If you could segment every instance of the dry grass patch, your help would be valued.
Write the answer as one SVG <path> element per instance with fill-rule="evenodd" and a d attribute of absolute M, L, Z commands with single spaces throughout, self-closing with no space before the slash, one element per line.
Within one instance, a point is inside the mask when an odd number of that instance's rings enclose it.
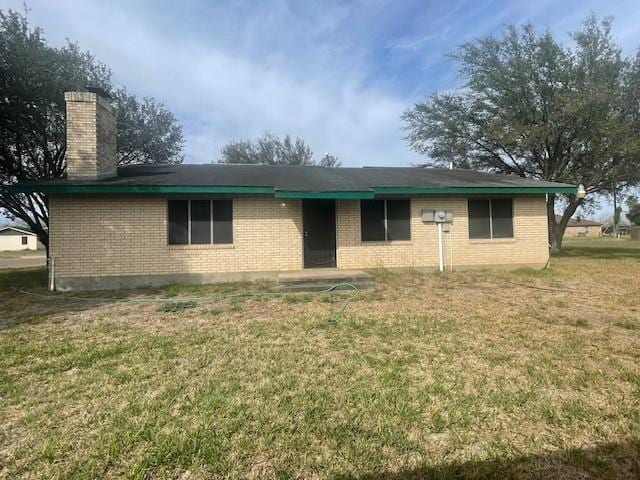
<path fill-rule="evenodd" d="M 640 301 L 636 286 L 640 280 L 640 247 L 605 242 L 569 244 L 565 256 L 554 258 L 550 271 L 471 271 L 445 275 L 378 271 L 379 290 L 362 292 L 335 326 L 326 321 L 351 294 L 223 297 L 203 302 L 187 298 L 274 290 L 273 284 L 243 284 L 196 287 L 178 287 L 132 292 L 128 295 L 172 295 L 173 304 L 48 300 L 17 294 L 11 288 L 21 285 L 44 294 L 41 272 L 0 273 L 0 296 L 5 314 L 0 321 L 0 478 L 214 478 L 637 478 L 640 473 L 640 367 Z"/>

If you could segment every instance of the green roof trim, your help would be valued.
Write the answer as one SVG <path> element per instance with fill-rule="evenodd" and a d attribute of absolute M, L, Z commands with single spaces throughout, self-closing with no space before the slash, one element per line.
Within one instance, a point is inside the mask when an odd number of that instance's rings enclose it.
<path fill-rule="evenodd" d="M 85 185 L 57 184 L 59 185 L 18 184 L 8 187 L 12 190 L 18 192 L 37 192 L 59 194 L 126 194 L 130 193 L 153 194 L 274 194 L 274 188 L 264 186 L 194 186 L 172 185 L 93 185 L 89 184 Z"/>
<path fill-rule="evenodd" d="M 375 194 L 380 195 L 414 195 L 461 194 L 533 194 L 564 193 L 569 194 L 577 192 L 577 187 L 570 186 L 528 186 L 524 187 L 510 186 L 508 187 L 406 187 L 374 187 Z"/>
<path fill-rule="evenodd" d="M 294 199 L 373 199 L 375 196 L 373 191 L 296 191 L 276 190 L 275 195 L 276 198 Z"/>
<path fill-rule="evenodd" d="M 321 191 L 279 190 L 273 187 L 263 186 L 251 186 L 161 185 L 68 184 L 49 184 L 25 183 L 8 186 L 10 190 L 17 192 L 40 192 L 50 194 L 262 194 L 273 195 L 277 198 L 290 199 L 373 199 L 377 195 L 425 195 L 458 194 L 543 194 L 556 193 L 573 194 L 577 192 L 577 187 L 571 186 L 517 186 L 493 187 L 375 187 L 369 191 Z"/>

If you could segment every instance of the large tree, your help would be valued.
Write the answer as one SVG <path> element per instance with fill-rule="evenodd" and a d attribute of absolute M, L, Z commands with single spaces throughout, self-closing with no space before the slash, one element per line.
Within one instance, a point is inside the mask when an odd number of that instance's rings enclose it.
<path fill-rule="evenodd" d="M 626 215 L 630 222 L 636 225 L 640 226 L 640 201 L 635 197 L 629 197 L 627 200 L 628 211 Z"/>
<path fill-rule="evenodd" d="M 334 156 L 326 153 L 318 163 L 313 160 L 313 152 L 299 136 L 293 141 L 288 134 L 282 139 L 270 133 L 265 133 L 255 141 L 247 140 L 231 141 L 224 146 L 221 152 L 221 157 L 217 162 L 222 163 L 276 165 L 316 165 L 328 167 L 340 167 L 340 161 Z"/>
<path fill-rule="evenodd" d="M 325 167 L 332 168 L 336 168 L 341 166 L 341 161 L 339 161 L 337 157 L 327 152 L 323 156 L 317 164 L 320 166 Z"/>
<path fill-rule="evenodd" d="M 133 95 L 127 92 L 126 88 L 122 87 L 112 91 L 113 98 L 112 103 L 116 111 L 118 128 L 117 143 L 118 156 L 120 165 L 148 163 L 182 163 L 183 159 L 184 136 L 181 125 L 177 123 L 175 116 L 161 103 L 150 97 L 145 97 L 140 100 Z"/>
<path fill-rule="evenodd" d="M 274 165 L 312 165 L 313 163 L 311 150 L 301 138 L 296 138 L 294 142 L 288 134 L 283 140 L 270 133 L 266 133 L 254 141 L 247 140 L 231 141 L 223 147 L 219 161 L 221 163 L 253 164 Z"/>
<path fill-rule="evenodd" d="M 462 88 L 452 93 L 434 94 L 426 102 L 417 104 L 403 115 L 408 141 L 412 149 L 428 156 L 436 162 L 452 162 L 458 167 L 480 169 L 538 179 L 584 185 L 591 199 L 596 194 L 607 194 L 638 182 L 640 177 L 640 55 L 634 59 L 624 56 L 612 37 L 610 19 L 599 20 L 592 15 L 584 21 L 579 30 L 572 35 L 573 46 L 564 46 L 548 31 L 536 32 L 531 25 L 507 27 L 500 38 L 488 37 L 463 44 L 452 57 L 461 63 L 460 73 L 465 82 Z M 548 215 L 550 244 L 553 252 L 561 250 L 562 235 L 570 218 L 585 201 L 573 195 L 560 196 L 548 195 Z M 557 222 L 554 213 L 557 207 L 563 211 Z"/>
<path fill-rule="evenodd" d="M 44 245 L 48 246 L 48 215 L 46 195 L 37 193 L 29 194 L 14 193 L 5 187 L 14 183 L 64 178 L 66 170 L 66 134 L 64 92 L 83 89 L 87 85 L 99 86 L 111 93 L 119 127 L 117 142 L 120 163 L 173 163 L 182 161 L 183 134 L 173 115 L 161 104 L 148 97 L 140 101 L 123 88 L 113 89 L 110 70 L 87 52 L 81 51 L 75 42 L 56 49 L 48 45 L 40 28 L 31 28 L 25 16 L 15 11 L 0 12 L 0 212 L 27 225 L 35 232 Z"/>

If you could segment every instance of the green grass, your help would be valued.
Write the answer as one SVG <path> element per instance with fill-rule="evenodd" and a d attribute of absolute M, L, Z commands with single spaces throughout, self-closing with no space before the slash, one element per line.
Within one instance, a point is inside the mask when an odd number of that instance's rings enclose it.
<path fill-rule="evenodd" d="M 606 238 L 572 238 L 568 239 L 563 242 L 563 251 L 560 255 L 581 258 L 586 258 L 602 260 L 627 259 L 633 259 L 640 260 L 640 251 L 639 242 L 627 238 L 623 239 Z"/>
<path fill-rule="evenodd" d="M 45 295 L 46 275 L 41 271 L 0 272 L 0 451 L 0 478 L 338 478 L 342 479 L 459 478 L 637 478 L 640 474 L 640 352 L 639 243 L 567 242 L 567 254 L 553 259 L 550 270 L 472 271 L 441 275 L 377 270 L 378 290 L 362 292 L 335 326 L 326 322 L 350 293 L 228 298 L 193 302 L 183 298 L 275 290 L 274 284 L 243 283 L 203 286 L 175 286 L 137 291 L 84 293 L 88 296 L 157 295 L 175 299 L 168 304 L 74 301 L 63 296 L 53 301 L 16 293 L 16 286 Z"/>
<path fill-rule="evenodd" d="M 46 287 L 47 277 L 47 272 L 43 269 L 39 268 L 37 269 L 3 270 L 0 270 L 0 291 L 5 293 L 13 289 L 24 288 L 36 288 L 41 289 Z"/>
<path fill-rule="evenodd" d="M 17 251 L 0 251 L 0 259 L 11 258 L 16 258 L 28 256 L 32 257 L 35 256 L 46 256 L 46 250 L 19 250 Z"/>

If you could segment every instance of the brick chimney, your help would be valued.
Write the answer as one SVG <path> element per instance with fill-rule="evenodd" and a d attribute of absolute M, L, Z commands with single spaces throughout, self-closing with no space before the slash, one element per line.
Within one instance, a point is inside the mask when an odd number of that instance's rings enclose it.
<path fill-rule="evenodd" d="M 94 180 L 116 176 L 117 170 L 116 131 L 116 118 L 108 96 L 102 89 L 87 87 L 88 91 L 80 92 L 65 92 L 65 99 L 66 104 L 67 174 L 68 179 Z"/>

